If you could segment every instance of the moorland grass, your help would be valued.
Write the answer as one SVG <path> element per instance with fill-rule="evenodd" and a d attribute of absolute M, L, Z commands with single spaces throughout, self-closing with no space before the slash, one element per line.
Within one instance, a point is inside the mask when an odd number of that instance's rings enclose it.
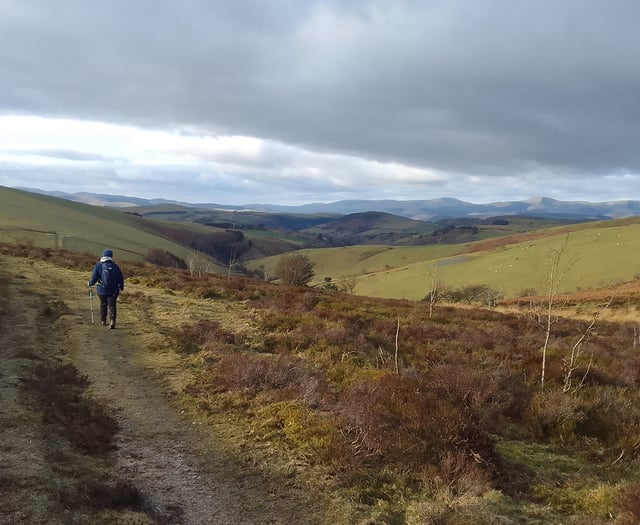
<path fill-rule="evenodd" d="M 588 385 L 568 393 L 562 390 L 565 358 L 585 322 L 559 319 L 554 327 L 554 350 L 550 358 L 547 390 L 539 390 L 540 348 L 544 330 L 532 315 L 506 315 L 484 309 L 461 309 L 439 306 L 435 317 L 428 319 L 426 307 L 410 302 L 373 299 L 269 285 L 249 302 L 254 310 L 262 346 L 228 345 L 229 337 L 210 334 L 209 342 L 199 345 L 210 365 L 203 370 L 190 391 L 213 411 L 232 410 L 240 421 L 246 416 L 253 434 L 307 465 L 327 465 L 360 504 L 381 509 L 401 520 L 433 519 L 433 523 L 566 523 L 569 518 L 591 523 L 606 523 L 608 516 L 623 512 L 619 497 L 636 478 L 640 447 L 628 437 L 638 435 L 637 377 L 618 372 L 639 366 L 639 356 L 619 349 L 630 348 L 633 326 L 602 322 L 591 342 L 593 353 Z M 400 318 L 399 373 L 395 372 L 395 329 Z M 242 284 L 242 297 L 246 297 L 248 283 Z"/>
<path fill-rule="evenodd" d="M 545 333 L 534 310 L 506 314 L 484 308 L 460 308 L 438 304 L 432 317 L 425 303 L 361 297 L 306 288 L 294 288 L 246 279 L 204 275 L 139 265 L 131 268 L 139 285 L 182 293 L 194 302 L 216 301 L 242 305 L 250 315 L 235 325 L 203 320 L 199 308 L 182 314 L 172 336 L 193 376 L 185 391 L 211 421 L 231 421 L 244 431 L 248 451 L 252 446 L 271 447 L 311 476 L 316 475 L 356 503 L 362 513 L 393 523 L 604 523 L 634 515 L 633 495 L 637 495 L 640 423 L 640 353 L 632 347 L 638 323 L 599 322 L 579 365 L 581 379 L 567 393 L 563 389 L 568 353 L 589 322 L 558 317 L 553 324 L 545 390 L 540 388 L 540 351 Z"/>

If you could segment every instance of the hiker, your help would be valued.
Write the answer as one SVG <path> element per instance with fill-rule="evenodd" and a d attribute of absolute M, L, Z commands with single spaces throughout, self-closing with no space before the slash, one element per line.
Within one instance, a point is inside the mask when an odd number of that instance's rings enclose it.
<path fill-rule="evenodd" d="M 101 325 L 107 325 L 107 313 L 109 313 L 109 328 L 114 330 L 116 322 L 116 303 L 118 295 L 124 288 L 124 277 L 119 267 L 113 260 L 113 251 L 107 248 L 103 252 L 99 262 L 94 266 L 93 272 L 88 284 L 90 288 L 97 283 L 97 294 L 100 300 Z"/>

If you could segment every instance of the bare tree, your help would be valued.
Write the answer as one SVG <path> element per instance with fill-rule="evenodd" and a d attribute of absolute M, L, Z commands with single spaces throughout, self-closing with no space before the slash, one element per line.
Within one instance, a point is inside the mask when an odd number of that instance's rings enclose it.
<path fill-rule="evenodd" d="M 545 380 L 547 353 L 553 325 L 556 319 L 555 312 L 556 300 L 560 284 L 565 275 L 568 273 L 575 263 L 576 259 L 571 260 L 563 269 L 562 264 L 562 260 L 567 248 L 569 239 L 569 235 L 567 235 L 559 249 L 551 248 L 549 258 L 549 266 L 547 278 L 547 288 L 544 319 L 545 333 L 545 337 L 542 349 L 541 380 L 541 388 L 545 387 Z"/>
<path fill-rule="evenodd" d="M 398 319 L 395 337 L 395 351 L 394 356 L 395 370 L 396 374 L 399 374 L 398 355 L 398 349 L 399 351 L 398 345 L 399 339 L 400 323 L 400 319 Z"/>
<path fill-rule="evenodd" d="M 578 367 L 578 363 L 582 354 L 583 346 L 588 340 L 596 322 L 608 308 L 614 299 L 613 294 L 601 310 L 595 313 L 590 323 L 584 331 L 580 335 L 572 347 L 570 354 L 569 359 L 565 361 L 566 373 L 565 372 L 563 391 L 568 392 L 573 387 L 573 374 Z M 579 386 L 583 386 L 585 382 L 593 361 L 593 353 L 592 351 L 588 364 L 580 382 Z"/>
<path fill-rule="evenodd" d="M 429 304 L 429 318 L 432 318 L 435 305 L 439 297 L 439 283 L 438 278 L 439 270 L 440 266 L 436 263 L 427 265 L 427 271 L 431 279 L 431 288 L 429 292 L 427 297 Z"/>
<path fill-rule="evenodd" d="M 195 249 L 193 249 L 187 257 L 187 264 L 189 271 L 192 276 L 196 273 L 201 277 L 204 258 L 203 253 Z"/>
<path fill-rule="evenodd" d="M 348 275 L 340 278 L 339 289 L 342 291 L 353 294 L 357 281 L 355 275 Z"/>
<path fill-rule="evenodd" d="M 537 290 L 533 288 L 526 288 L 519 293 L 519 297 L 526 298 L 528 301 L 528 309 L 529 313 L 534 313 L 535 298 L 538 294 Z"/>
<path fill-rule="evenodd" d="M 230 247 L 229 252 L 227 263 L 227 280 L 229 280 L 234 266 L 237 260 L 239 249 L 237 244 Z"/>

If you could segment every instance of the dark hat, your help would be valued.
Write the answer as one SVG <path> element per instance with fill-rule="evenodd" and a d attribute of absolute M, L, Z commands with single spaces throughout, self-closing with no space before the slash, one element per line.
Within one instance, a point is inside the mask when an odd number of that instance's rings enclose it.
<path fill-rule="evenodd" d="M 113 251 L 109 249 L 105 249 L 102 254 L 103 257 L 113 257 Z"/>

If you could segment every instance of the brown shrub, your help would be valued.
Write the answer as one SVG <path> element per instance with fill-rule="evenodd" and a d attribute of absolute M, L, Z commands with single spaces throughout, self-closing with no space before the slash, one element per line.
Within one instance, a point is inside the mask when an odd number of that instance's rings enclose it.
<path fill-rule="evenodd" d="M 396 465 L 402 468 L 416 468 L 422 465 L 438 465 L 443 454 L 454 452 L 470 455 L 490 469 L 495 465 L 496 455 L 492 441 L 481 427 L 477 415 L 471 407 L 441 393 L 424 379 L 394 375 L 387 375 L 379 379 L 360 383 L 346 389 L 342 395 L 342 420 L 345 431 L 351 435 L 355 458 L 382 461 L 388 465 Z"/>
<path fill-rule="evenodd" d="M 467 365 L 440 364 L 433 367 L 427 374 L 427 380 L 439 393 L 441 397 L 449 399 L 455 403 L 477 410 L 487 405 L 489 399 L 497 387 L 489 375 L 472 369 Z"/>
<path fill-rule="evenodd" d="M 282 397 L 300 400 L 312 407 L 326 405 L 329 399 L 329 391 L 326 379 L 322 372 L 310 369 L 303 361 L 286 355 L 268 356 L 237 352 L 223 357 L 212 369 L 209 379 L 210 385 L 219 391 L 232 390 L 249 390 L 255 393 L 260 392 L 279 391 Z"/>
<path fill-rule="evenodd" d="M 481 495 L 491 488 L 491 477 L 487 471 L 475 457 L 466 452 L 447 450 L 441 454 L 439 465 L 442 479 L 451 492 L 455 495 Z"/>
<path fill-rule="evenodd" d="M 632 389 L 616 387 L 589 387 L 573 392 L 564 392 L 559 388 L 536 393 L 526 414 L 525 421 L 536 438 L 569 444 L 596 439 L 602 447 L 607 457 L 616 456 L 623 452 L 626 457 L 633 458 L 640 456 L 640 393 Z"/>
<path fill-rule="evenodd" d="M 520 420 L 529 405 L 532 393 L 529 387 L 521 380 L 511 375 L 504 369 L 487 371 L 467 365 L 440 364 L 433 367 L 425 376 L 426 381 L 436 389 L 441 397 L 449 399 L 455 403 L 472 409 L 478 416 L 484 427 L 494 433 L 500 433 L 504 420 Z"/>
<path fill-rule="evenodd" d="M 618 507 L 620 511 L 620 515 L 615 523 L 619 525 L 631 525 L 640 523 L 640 482 L 636 482 L 627 486 L 621 491 L 618 502 Z"/>
<path fill-rule="evenodd" d="M 620 387 L 589 387 L 581 390 L 577 393 L 583 418 L 576 425 L 575 431 L 577 435 L 597 439 L 606 448 L 610 455 L 617 455 L 622 452 L 629 458 L 640 457 L 640 402 L 640 393 L 635 389 Z"/>
<path fill-rule="evenodd" d="M 279 332 L 292 330 L 296 328 L 300 321 L 298 315 L 286 312 L 280 312 L 270 311 L 264 313 L 261 317 L 259 323 L 259 328 L 266 332 L 272 332 L 279 331 Z"/>
<path fill-rule="evenodd" d="M 221 342 L 231 344 L 235 343 L 235 335 L 232 333 L 221 328 L 219 321 L 202 319 L 192 324 L 185 324 L 179 329 L 175 331 L 173 336 L 176 343 L 177 351 L 185 353 L 194 353 L 206 346 L 217 342 Z"/>
<path fill-rule="evenodd" d="M 576 437 L 575 430 L 578 423 L 584 419 L 584 415 L 580 409 L 579 402 L 575 395 L 564 393 L 560 388 L 550 389 L 535 393 L 525 417 L 526 424 L 537 439 L 559 441 L 565 443 L 574 442 Z"/>

